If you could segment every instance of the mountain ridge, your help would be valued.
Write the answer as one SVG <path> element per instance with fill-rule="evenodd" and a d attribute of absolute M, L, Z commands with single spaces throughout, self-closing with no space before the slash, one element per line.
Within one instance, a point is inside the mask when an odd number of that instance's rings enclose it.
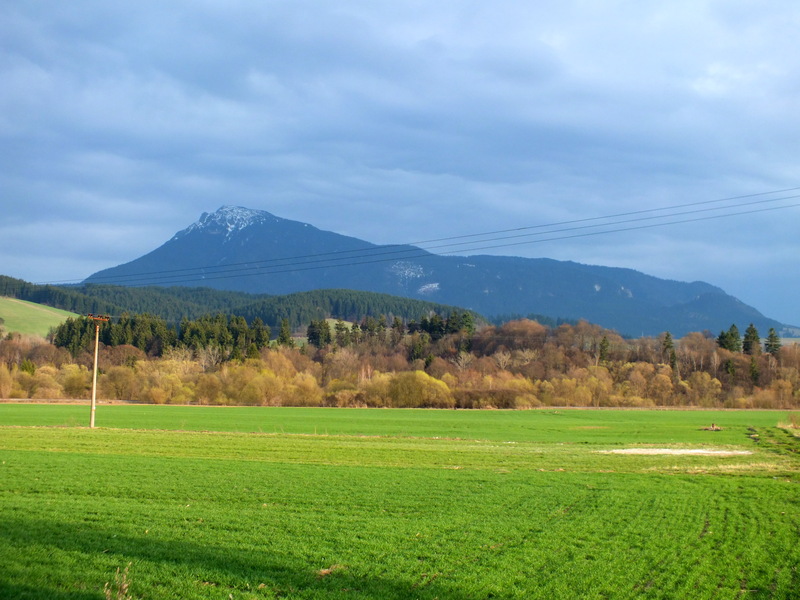
<path fill-rule="evenodd" d="M 460 256 L 437 255 L 412 245 L 379 245 L 317 228 L 310 224 L 284 219 L 265 211 L 227 205 L 212 213 L 203 213 L 199 220 L 177 233 L 163 245 L 133 261 L 93 274 L 84 282 L 126 285 L 198 285 L 212 288 L 279 295 L 321 289 L 349 289 L 382 293 L 458 306 L 486 315 L 535 313 L 564 319 L 584 319 L 629 335 L 656 335 L 666 330 L 680 336 L 690 331 L 727 329 L 733 321 L 743 327 L 752 322 L 760 329 L 785 327 L 718 288 L 703 281 L 687 282 L 661 279 L 630 269 L 542 258 L 484 255 Z"/>

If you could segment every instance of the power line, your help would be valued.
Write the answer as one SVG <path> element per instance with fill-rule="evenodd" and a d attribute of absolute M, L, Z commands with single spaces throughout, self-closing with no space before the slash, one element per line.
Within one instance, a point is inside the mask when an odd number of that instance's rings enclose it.
<path fill-rule="evenodd" d="M 597 217 L 591 217 L 573 220 L 564 221 L 551 224 L 528 226 L 490 232 L 489 234 L 505 233 L 533 229 L 545 228 L 553 226 L 558 226 L 623 217 L 677 209 L 718 203 L 749 198 L 796 191 L 800 190 L 800 186 L 778 190 L 735 196 L 712 200 L 695 202 L 656 208 L 638 210 Z M 409 243 L 412 245 L 419 245 L 434 242 L 445 241 L 487 235 L 478 233 L 436 239 Z M 765 201 L 772 201 L 781 200 L 780 198 Z M 795 195 L 787 198 L 799 197 Z"/>
<path fill-rule="evenodd" d="M 688 207 L 699 206 L 792 191 L 800 190 L 800 187 L 729 197 L 728 198 L 633 211 L 598 217 L 587 218 L 501 230 L 456 236 L 399 244 L 382 245 L 374 248 L 363 248 L 348 250 L 342 250 L 321 254 L 300 255 L 235 263 L 218 266 L 210 266 L 132 273 L 124 276 L 108 277 L 116 281 L 126 278 L 171 274 L 182 277 L 190 275 L 197 271 L 197 275 L 212 274 L 218 271 L 231 271 L 240 266 L 248 270 L 272 263 L 288 262 L 288 264 L 275 266 L 291 266 L 295 264 L 308 264 L 315 261 L 304 260 L 319 258 L 320 262 L 329 262 L 335 260 L 351 260 L 349 255 L 360 254 L 367 256 L 390 255 L 412 252 L 416 253 L 421 249 L 425 250 L 443 248 L 459 245 L 465 245 L 478 242 L 464 242 L 421 248 L 424 244 L 488 236 L 537 229 L 544 229 L 561 226 L 671 210 Z M 773 202 L 799 197 L 795 195 L 781 198 L 773 198 L 754 202 L 759 203 Z M 704 210 L 720 210 L 748 205 L 748 203 Z M 688 213 L 676 213 L 669 215 L 646 217 L 652 219 Z M 490 238 L 479 242 L 492 241 L 506 238 Z M 616 224 L 616 222 L 594 225 L 594 227 Z M 571 230 L 551 230 L 543 233 L 552 233 Z M 400 250 L 388 251 L 387 248 L 403 248 Z M 525 235 L 538 235 L 537 232 Z"/>
<path fill-rule="evenodd" d="M 333 252 L 325 255 L 315 254 L 217 266 L 201 267 L 168 271 L 146 272 L 106 278 L 114 282 L 132 285 L 144 285 L 165 279 L 169 283 L 182 283 L 201 280 L 219 279 L 310 270 L 341 266 L 351 266 L 396 260 L 418 259 L 436 255 L 420 248 L 406 246 L 401 250 L 389 251 L 383 249 L 402 246 L 398 245 L 377 246 L 378 253 L 371 248 Z M 491 249 L 611 233 L 719 218 L 794 207 L 799 204 L 722 214 L 702 218 L 688 219 L 571 235 L 566 235 L 541 239 L 441 251 L 437 255 L 453 254 L 459 252 Z M 489 238 L 472 242 L 439 245 L 432 249 L 450 248 L 467 244 L 486 243 L 507 239 L 559 233 L 596 227 L 604 227 L 645 220 L 678 216 L 722 209 L 701 209 L 694 211 L 686 211 L 665 215 L 609 222 L 601 224 L 545 231 L 540 233 Z M 724 207 L 726 209 L 799 197 L 795 195 L 786 197 Z M 605 219 L 610 217 L 593 218 L 564 222 L 569 223 Z M 641 214 L 669 208 L 638 211 L 628 214 Z M 352 261 L 342 264 L 320 264 L 343 260 Z M 345 256 L 331 257 L 331 255 L 347 255 L 361 252 L 361 256 Z M 537 228 L 552 227 L 556 224 L 533 226 Z M 487 236 L 496 232 L 488 232 L 483 234 L 471 234 Z M 264 265 L 279 262 L 285 263 L 271 266 Z M 378 256 L 391 257 L 368 260 Z M 531 228 L 518 228 L 510 231 L 517 231 Z M 458 236 L 450 239 L 460 239 L 467 236 Z M 317 260 L 300 260 L 317 258 Z"/>
<path fill-rule="evenodd" d="M 493 249 L 568 239 L 587 237 L 606 234 L 653 228 L 668 225 L 681 224 L 769 211 L 800 206 L 800 202 L 789 206 L 764 208 L 734 213 L 678 220 L 669 222 L 635 226 L 602 231 L 588 232 L 542 239 L 482 246 L 468 249 L 471 251 Z M 198 277 L 189 277 L 182 279 L 171 279 L 169 283 L 175 284 L 199 281 L 216 280 L 263 275 L 268 275 L 315 270 L 336 267 L 356 266 L 395 261 L 399 258 L 379 258 L 334 265 L 301 266 L 305 263 L 297 263 L 297 267 L 289 264 L 289 268 L 264 270 L 252 273 L 244 272 L 251 269 L 239 269 L 222 274 Z M 422 259 L 433 256 L 454 254 L 463 250 L 452 250 L 436 254 L 427 252 L 403 257 L 403 260 Z M 154 280 L 141 280 L 133 285 L 146 285 Z"/>
<path fill-rule="evenodd" d="M 669 206 L 523 227 L 434 239 L 406 244 L 395 244 L 317 254 L 300 255 L 221 265 L 135 273 L 126 275 L 95 278 L 95 282 L 104 280 L 123 285 L 156 285 L 161 281 L 172 284 L 303 271 L 336 267 L 355 266 L 381 262 L 427 258 L 433 256 L 500 248 L 636 230 L 792 208 L 800 204 L 791 204 L 670 221 L 642 224 L 642 222 L 760 205 L 799 198 L 800 194 L 751 201 L 714 207 L 709 205 L 800 190 L 800 186 L 786 189 Z M 610 227 L 638 222 L 635 226 L 585 232 L 589 229 Z M 571 234 L 535 239 L 531 237 L 570 233 Z M 505 241 L 527 238 L 523 241 Z M 674 211 L 690 207 L 695 209 Z M 569 232 L 582 231 L 576 235 Z M 626 220 L 620 217 L 635 217 Z"/>

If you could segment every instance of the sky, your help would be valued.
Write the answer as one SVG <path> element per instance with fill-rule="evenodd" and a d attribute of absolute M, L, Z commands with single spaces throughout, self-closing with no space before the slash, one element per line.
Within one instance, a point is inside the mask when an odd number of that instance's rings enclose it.
<path fill-rule="evenodd" d="M 98 270 L 133 260 L 163 244 L 177 232 L 223 205 L 245 206 L 379 244 L 404 243 L 483 233 L 498 248 L 462 251 L 555 259 L 635 269 L 665 279 L 710 282 L 784 324 L 800 325 L 800 41 L 800 4 L 793 0 L 559 1 L 274 0 L 0 1 L 0 273 L 34 282 L 78 282 Z M 498 232 L 518 228 L 538 235 L 501 242 Z M 536 228 L 579 220 L 595 228 L 575 230 L 576 224 Z"/>

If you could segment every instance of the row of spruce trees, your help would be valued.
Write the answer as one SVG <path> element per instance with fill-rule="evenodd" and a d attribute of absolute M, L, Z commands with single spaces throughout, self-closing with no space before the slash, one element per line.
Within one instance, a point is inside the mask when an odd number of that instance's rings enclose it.
<path fill-rule="evenodd" d="M 125 345 L 133 346 L 154 357 L 162 356 L 168 350 L 180 347 L 195 350 L 212 346 L 227 350 L 231 360 L 258 356 L 260 350 L 270 345 L 271 329 L 257 316 L 249 323 L 243 316 L 230 316 L 221 313 L 192 320 L 185 318 L 176 326 L 159 317 L 147 314 L 135 315 L 125 314 L 118 318 L 100 322 L 99 339 L 105 346 L 115 347 Z M 407 323 L 399 317 L 392 317 L 390 326 L 386 315 L 364 317 L 360 323 L 349 324 L 340 319 L 332 327 L 328 319 L 312 319 L 306 329 L 307 343 L 319 348 L 334 344 L 342 348 L 366 340 L 383 338 L 388 329 L 392 332 L 391 343 L 399 344 L 407 333 L 425 333 L 430 340 L 436 341 L 449 334 L 461 332 L 474 333 L 475 325 L 472 314 L 466 311 L 452 311 L 446 318 L 436 313 Z M 88 316 L 68 319 L 52 331 L 49 338 L 55 346 L 67 349 L 74 356 L 91 349 L 94 340 L 96 321 Z M 288 319 L 283 319 L 275 342 L 282 346 L 294 346 L 295 339 Z"/>
<path fill-rule="evenodd" d="M 106 346 L 114 347 L 125 345 L 133 346 L 153 357 L 158 357 L 171 348 L 182 347 L 196 350 L 210 346 L 230 349 L 231 357 L 236 359 L 255 355 L 270 343 L 271 331 L 257 316 L 250 324 L 242 317 L 220 314 L 192 320 L 184 318 L 177 326 L 171 325 L 162 318 L 147 314 L 137 315 L 124 315 L 100 324 L 99 341 Z M 68 319 L 52 331 L 49 337 L 54 346 L 65 348 L 74 356 L 91 348 L 94 343 L 96 321 L 86 317 Z"/>

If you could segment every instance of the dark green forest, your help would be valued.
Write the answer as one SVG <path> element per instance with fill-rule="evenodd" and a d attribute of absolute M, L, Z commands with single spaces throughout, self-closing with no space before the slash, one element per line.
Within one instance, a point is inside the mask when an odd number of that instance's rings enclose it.
<path fill-rule="evenodd" d="M 182 347 L 196 351 L 211 346 L 227 349 L 232 360 L 258 356 L 258 352 L 269 345 L 271 330 L 257 316 L 250 325 L 243 317 L 230 316 L 220 313 L 214 316 L 205 316 L 195 320 L 183 319 L 177 326 L 168 324 L 162 317 L 147 314 L 135 315 L 124 314 L 121 318 L 100 322 L 99 341 L 109 347 L 132 346 L 155 358 L 171 348 Z M 50 334 L 51 341 L 55 346 L 67 349 L 74 356 L 90 350 L 93 346 L 95 333 L 95 320 L 85 317 L 69 318 Z"/>
<path fill-rule="evenodd" d="M 241 316 L 250 324 L 258 319 L 275 332 L 286 319 L 291 329 L 305 328 L 312 320 L 334 318 L 359 322 L 366 317 L 377 318 L 384 315 L 391 319 L 398 317 L 408 322 L 436 314 L 444 316 L 462 310 L 456 307 L 376 293 L 347 290 L 317 290 L 281 296 L 256 295 L 232 291 L 223 291 L 207 288 L 171 287 L 133 287 L 92 284 L 72 286 L 39 285 L 0 275 L 0 295 L 38 303 L 81 314 L 107 314 L 119 318 L 126 314 L 147 315 L 161 318 L 168 324 L 175 326 L 185 319 L 198 319 L 205 316 L 221 314 Z M 481 323 L 484 319 L 473 313 L 473 318 Z"/>

